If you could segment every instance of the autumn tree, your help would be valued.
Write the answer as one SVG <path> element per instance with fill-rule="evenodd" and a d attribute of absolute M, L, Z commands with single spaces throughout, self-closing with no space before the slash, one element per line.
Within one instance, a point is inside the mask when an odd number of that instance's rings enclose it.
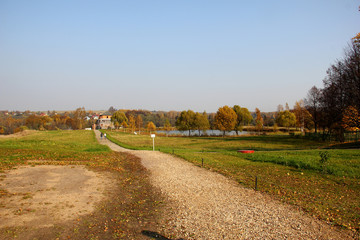
<path fill-rule="evenodd" d="M 150 121 L 150 123 L 149 121 L 146 127 L 147 129 L 151 134 L 152 131 L 156 131 L 156 127 L 154 123 Z"/>
<path fill-rule="evenodd" d="M 176 122 L 176 126 L 178 130 L 183 131 L 189 131 L 189 137 L 191 134 L 191 130 L 194 130 L 195 128 L 194 124 L 195 114 L 192 110 L 187 110 L 189 111 L 182 111 L 180 115 L 177 119 Z"/>
<path fill-rule="evenodd" d="M 140 114 L 138 116 L 137 114 L 136 121 L 136 126 L 138 127 L 139 133 L 140 135 L 141 131 L 141 127 L 143 126 L 143 120 Z"/>
<path fill-rule="evenodd" d="M 113 113 L 111 118 L 111 122 L 113 122 L 114 126 L 118 128 L 121 126 L 123 122 L 127 122 L 128 120 L 124 112 L 119 110 Z"/>
<path fill-rule="evenodd" d="M 312 117 L 308 110 L 305 107 L 304 99 L 299 101 L 296 101 L 294 108 L 294 112 L 296 119 L 296 127 L 301 129 L 302 133 L 303 132 L 305 128 L 310 129 L 312 129 L 313 124 L 312 119 Z"/>
<path fill-rule="evenodd" d="M 237 116 L 234 110 L 231 108 L 227 106 L 222 106 L 224 107 L 219 108 L 215 116 L 215 121 L 214 123 L 217 129 L 221 131 L 223 131 L 223 136 L 225 136 L 225 132 L 233 130 L 235 126 L 237 118 Z"/>
<path fill-rule="evenodd" d="M 344 126 L 343 121 L 344 114 L 347 108 L 351 106 L 355 108 L 359 113 L 360 109 L 360 34 L 357 34 L 345 50 L 345 56 L 340 60 L 338 60 L 328 68 L 325 79 L 323 81 L 324 89 L 317 89 L 313 87 L 309 92 L 306 103 L 306 107 L 313 117 L 316 133 L 318 127 L 321 127 L 329 132 L 337 133 L 340 140 L 343 139 Z"/>
<path fill-rule="evenodd" d="M 129 117 L 129 126 L 131 129 L 132 133 L 136 132 L 135 131 L 136 126 L 136 122 L 134 117 L 135 116 L 131 115 Z"/>
<path fill-rule="evenodd" d="M 350 106 L 346 108 L 343 114 L 342 123 L 342 125 L 345 130 L 352 131 L 356 131 L 360 129 L 360 115 L 356 108 L 352 107 L 354 106 Z"/>
<path fill-rule="evenodd" d="M 125 133 L 125 130 L 128 126 L 127 122 L 124 120 L 121 124 L 120 126 L 122 126 L 124 130 Z"/>
<path fill-rule="evenodd" d="M 286 110 L 279 113 L 277 118 L 276 121 L 279 126 L 285 127 L 289 129 L 290 127 L 295 126 L 296 122 L 296 118 L 295 114 L 289 111 L 290 110 Z"/>
<path fill-rule="evenodd" d="M 85 126 L 85 122 L 86 112 L 84 107 L 80 108 L 77 108 L 73 113 L 72 122 L 71 120 L 72 129 L 76 130 L 77 129 L 83 129 Z"/>
<path fill-rule="evenodd" d="M 0 127 L 0 134 L 5 134 L 5 127 L 1 126 Z"/>
<path fill-rule="evenodd" d="M 261 113 L 259 109 L 257 107 L 255 110 L 256 117 L 255 121 L 255 125 L 256 123 L 255 127 L 257 131 L 261 131 L 263 129 L 263 125 L 264 121 L 261 115 Z"/>
<path fill-rule="evenodd" d="M 233 109 L 235 112 L 237 116 L 236 124 L 234 130 L 235 130 L 237 135 L 238 135 L 238 131 L 242 131 L 244 126 L 250 123 L 253 119 L 253 118 L 251 114 L 247 108 L 242 108 L 238 105 L 234 105 Z"/>
<path fill-rule="evenodd" d="M 194 128 L 198 130 L 200 136 L 202 130 L 204 132 L 210 128 L 210 125 L 207 116 L 206 112 L 205 112 L 202 114 L 197 112 L 196 114 L 195 112 L 194 120 L 193 125 L 194 123 Z"/>
<path fill-rule="evenodd" d="M 164 130 L 166 131 L 166 135 L 168 135 L 168 133 L 172 128 L 172 127 L 168 119 L 166 119 L 164 125 Z"/>

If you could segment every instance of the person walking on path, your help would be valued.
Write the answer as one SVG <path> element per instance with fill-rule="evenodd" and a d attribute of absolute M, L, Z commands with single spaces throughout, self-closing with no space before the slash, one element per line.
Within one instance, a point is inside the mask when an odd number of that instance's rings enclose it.
<path fill-rule="evenodd" d="M 103 133 L 101 131 L 100 137 L 102 141 L 103 138 Z"/>
<path fill-rule="evenodd" d="M 104 137 L 106 140 L 106 134 L 105 132 Z"/>

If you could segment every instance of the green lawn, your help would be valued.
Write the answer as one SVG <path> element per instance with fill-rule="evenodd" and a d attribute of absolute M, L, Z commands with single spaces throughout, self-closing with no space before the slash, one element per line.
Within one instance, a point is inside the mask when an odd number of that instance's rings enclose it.
<path fill-rule="evenodd" d="M 341 226 L 345 228 L 359 230 L 360 224 L 360 149 L 327 149 L 329 144 L 286 135 L 271 135 L 269 136 L 219 137 L 155 137 L 155 143 L 156 149 L 166 153 L 174 154 L 195 164 L 221 173 L 248 187 L 254 188 L 255 177 L 258 177 L 258 189 L 286 202 L 300 207 L 314 216 L 330 222 L 335 225 Z M 133 149 L 152 149 L 152 140 L 149 135 L 132 135 L 116 131 L 106 131 L 109 139 L 122 146 Z M 320 153 L 325 151 L 331 155 L 325 165 L 320 163 Z M 241 154 L 236 151 L 241 149 L 255 149 L 255 154 Z"/>

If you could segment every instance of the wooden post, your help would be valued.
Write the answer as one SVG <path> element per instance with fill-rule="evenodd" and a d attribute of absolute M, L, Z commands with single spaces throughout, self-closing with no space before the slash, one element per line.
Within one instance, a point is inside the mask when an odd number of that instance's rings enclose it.
<path fill-rule="evenodd" d="M 257 192 L 258 185 L 257 187 L 258 183 L 258 179 L 256 175 L 255 177 L 255 189 Z"/>

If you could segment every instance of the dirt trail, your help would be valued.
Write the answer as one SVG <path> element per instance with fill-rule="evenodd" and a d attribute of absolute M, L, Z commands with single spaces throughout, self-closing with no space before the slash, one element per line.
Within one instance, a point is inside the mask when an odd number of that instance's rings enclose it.
<path fill-rule="evenodd" d="M 309 216 L 300 210 L 272 199 L 266 195 L 243 187 L 234 181 L 228 179 L 221 175 L 193 165 L 181 159 L 160 152 L 146 151 L 134 151 L 125 149 L 107 140 L 100 140 L 100 133 L 96 131 L 100 143 L 105 144 L 115 151 L 129 152 L 141 158 L 143 164 L 151 173 L 151 183 L 160 190 L 166 199 L 167 199 L 162 232 L 169 236 L 180 237 L 186 239 L 352 239 L 346 232 L 341 232 L 325 223 Z"/>
<path fill-rule="evenodd" d="M 104 199 L 103 193 L 106 186 L 112 186 L 111 180 L 103 175 L 88 170 L 83 166 L 60 166 L 41 165 L 33 167 L 27 166 L 22 166 L 10 171 L 6 172 L 6 177 L 0 183 L 0 187 L 4 189 L 8 192 L 5 197 L 0 198 L 0 228 L 9 227 L 16 227 L 20 226 L 41 228 L 44 227 L 50 227 L 56 224 L 75 219 L 80 216 L 91 213 L 94 209 L 95 205 Z"/>

